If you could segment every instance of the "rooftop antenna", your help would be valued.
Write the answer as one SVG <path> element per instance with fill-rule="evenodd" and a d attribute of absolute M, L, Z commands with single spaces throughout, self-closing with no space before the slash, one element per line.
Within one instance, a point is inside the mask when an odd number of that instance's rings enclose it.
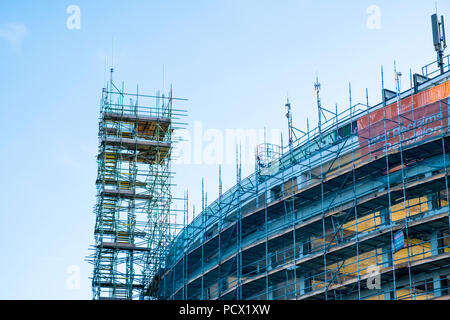
<path fill-rule="evenodd" d="M 352 118 L 353 113 L 352 112 L 352 90 L 351 83 L 350 81 L 348 85 L 349 93 L 349 103 L 350 115 Z"/>
<path fill-rule="evenodd" d="M 316 92 L 317 105 L 318 109 L 318 126 L 319 134 L 321 134 L 321 106 L 320 93 L 320 89 L 321 85 L 318 79 L 317 73 L 316 75 L 316 81 L 314 84 L 314 88 Z"/>
<path fill-rule="evenodd" d="M 114 66 L 114 37 L 112 37 L 111 48 L 111 68 L 115 67 Z"/>
<path fill-rule="evenodd" d="M 110 84 L 109 84 L 110 86 L 109 90 L 112 91 L 113 89 L 113 75 L 114 69 L 112 66 L 110 69 Z"/>
<path fill-rule="evenodd" d="M 401 81 L 402 73 L 399 71 L 397 71 L 397 65 L 395 59 L 394 61 L 394 72 L 395 76 L 396 92 L 397 100 L 401 99 L 400 98 L 401 86 Z"/>
<path fill-rule="evenodd" d="M 239 144 L 239 147 L 236 143 L 236 181 L 238 182 L 236 182 L 238 185 L 241 181 L 241 144 Z"/>
<path fill-rule="evenodd" d="M 107 72 L 108 68 L 107 55 L 105 55 L 104 70 L 104 86 L 106 89 L 107 85 Z"/>
<path fill-rule="evenodd" d="M 189 194 L 188 189 L 186 189 L 185 194 L 185 199 L 184 218 L 185 222 L 184 223 L 184 228 L 189 222 Z"/>
<path fill-rule="evenodd" d="M 110 77 L 110 89 L 112 92 L 113 88 L 113 81 L 114 63 L 114 37 L 112 37 L 111 50 L 111 60 Z"/>
<path fill-rule="evenodd" d="M 266 127 L 264 127 L 264 144 L 268 143 L 267 142 L 266 137 Z"/>
<path fill-rule="evenodd" d="M 219 163 L 219 198 L 223 197 L 222 196 L 222 177 L 221 166 Z"/>
<path fill-rule="evenodd" d="M 202 213 L 205 209 L 205 198 L 204 183 L 204 177 L 202 177 Z"/>
<path fill-rule="evenodd" d="M 289 99 L 287 96 L 287 101 L 285 105 L 286 109 L 286 116 L 288 120 L 288 131 L 289 137 L 288 135 L 289 143 L 289 147 L 290 151 L 292 151 L 293 145 L 293 133 L 292 118 L 291 105 L 289 101 Z"/>
<path fill-rule="evenodd" d="M 280 132 L 280 142 L 281 150 L 283 150 L 283 136 L 281 130 Z"/>
<path fill-rule="evenodd" d="M 444 22 L 444 18 L 441 14 L 440 22 L 437 13 L 436 13 L 431 16 L 431 20 L 433 37 L 433 44 L 437 53 L 437 62 L 440 69 L 441 74 L 444 73 L 444 51 L 446 47 L 446 42 Z"/>
<path fill-rule="evenodd" d="M 318 129 L 319 135 L 321 134 L 322 116 L 323 116 L 325 120 L 325 124 L 328 120 L 327 115 L 328 112 L 328 116 L 337 117 L 337 109 L 336 107 L 335 112 L 329 110 L 323 107 L 322 107 L 321 103 L 320 94 L 321 85 L 316 74 L 316 81 L 314 84 L 314 88 L 316 92 L 317 105 L 318 111 Z"/>

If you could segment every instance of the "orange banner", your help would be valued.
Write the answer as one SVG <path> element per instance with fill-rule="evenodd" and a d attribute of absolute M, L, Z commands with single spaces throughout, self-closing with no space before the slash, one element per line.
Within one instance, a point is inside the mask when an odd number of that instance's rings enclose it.
<path fill-rule="evenodd" d="M 403 147 L 436 135 L 442 134 L 443 129 L 447 130 L 448 120 L 448 98 L 450 95 L 450 81 L 449 81 L 406 98 L 370 113 L 358 119 L 358 138 L 361 149 L 361 153 L 365 159 L 400 147 L 400 140 Z"/>

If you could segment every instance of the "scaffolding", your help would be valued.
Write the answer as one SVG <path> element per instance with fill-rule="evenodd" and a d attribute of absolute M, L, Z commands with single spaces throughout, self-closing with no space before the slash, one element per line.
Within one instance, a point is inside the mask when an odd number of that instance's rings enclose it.
<path fill-rule="evenodd" d="M 223 194 L 219 177 L 219 197 L 188 224 L 185 211 L 185 227 L 171 243 L 165 258 L 165 266 L 157 276 L 159 280 L 158 298 L 167 299 L 448 299 L 450 295 L 450 227 L 448 177 L 450 162 L 449 102 L 450 90 L 450 66 L 447 62 L 441 75 L 432 70 L 432 64 L 425 66 L 421 75 L 410 73 L 410 89 L 402 92 L 399 83 L 400 73 L 395 69 L 395 91 L 385 89 L 382 69 L 382 103 L 370 106 L 367 89 L 365 102 L 353 104 L 349 85 L 349 108 L 341 113 L 336 112 L 313 130 L 309 128 L 285 148 L 268 144 L 257 147 L 255 173 L 241 180 L 240 163 L 236 167 L 236 185 Z M 317 90 L 319 112 L 321 107 Z"/>
<path fill-rule="evenodd" d="M 179 199 L 173 197 L 171 192 L 173 173 L 171 169 L 173 146 L 179 139 L 173 135 L 173 131 L 184 125 L 178 121 L 185 115 L 185 110 L 173 109 L 173 102 L 186 100 L 172 97 L 172 87 L 167 96 L 158 92 L 155 96 L 140 94 L 138 86 L 135 93 L 125 93 L 124 82 L 119 89 L 113 81 L 113 69 L 111 69 L 109 82 L 102 91 L 99 125 L 99 144 L 97 181 L 97 200 L 94 210 L 96 215 L 94 252 L 87 260 L 93 264 L 92 289 L 94 299 L 154 299 L 157 288 L 155 276 L 164 264 L 165 251 L 179 228 L 177 217 L 183 210 L 175 209 L 173 203 Z"/>

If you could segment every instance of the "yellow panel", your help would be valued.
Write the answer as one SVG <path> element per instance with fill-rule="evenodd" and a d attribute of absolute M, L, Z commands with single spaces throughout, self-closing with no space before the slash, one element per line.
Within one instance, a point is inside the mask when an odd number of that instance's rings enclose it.
<path fill-rule="evenodd" d="M 395 253 L 394 254 L 394 265 L 409 261 L 408 260 L 408 250 L 409 248 L 410 261 L 417 261 L 431 256 L 430 247 L 430 242 L 424 242 L 419 239 L 410 239 L 407 243 L 407 248 L 402 249 Z"/>
<path fill-rule="evenodd" d="M 377 265 L 377 257 L 379 259 L 378 264 L 382 263 L 381 262 L 381 255 L 376 256 L 376 249 L 359 255 L 359 271 L 361 275 L 366 274 L 368 267 Z M 348 277 L 357 276 L 358 270 L 357 255 L 349 258 L 345 260 L 344 264 L 339 270 L 339 275 L 345 275 L 347 279 Z M 327 266 L 327 270 L 331 270 L 339 268 L 342 262 L 333 264 Z"/>
<path fill-rule="evenodd" d="M 357 166 L 358 165 L 361 159 L 360 158 L 361 156 L 360 151 L 358 148 L 353 154 L 349 153 L 339 158 L 335 161 L 334 162 L 332 168 L 333 171 L 344 171 L 350 169 L 352 165 L 352 161 L 355 166 Z"/>
<path fill-rule="evenodd" d="M 410 290 L 406 289 L 399 289 L 401 290 L 396 290 L 396 293 L 397 299 L 406 300 L 411 300 L 411 297 Z"/>
<path fill-rule="evenodd" d="M 404 202 L 402 201 L 395 205 L 391 206 L 391 211 L 392 221 L 396 221 L 405 219 L 405 214 L 407 217 L 415 215 L 428 210 L 427 200 L 427 196 L 411 199 L 406 201 L 407 208 L 406 209 L 406 214 L 405 212 Z"/>
<path fill-rule="evenodd" d="M 318 248 L 323 247 L 323 240 L 322 238 L 319 238 L 311 240 L 311 249 L 313 250 Z"/>
<path fill-rule="evenodd" d="M 350 230 L 355 232 L 357 227 L 358 232 L 364 232 L 369 231 L 377 227 L 381 224 L 380 212 L 378 211 L 377 211 L 359 218 L 357 220 L 357 224 L 356 226 L 354 220 L 348 222 L 343 225 L 344 230 Z"/>
<path fill-rule="evenodd" d="M 396 291 L 397 297 L 397 299 L 406 300 L 426 300 L 430 299 L 434 297 L 434 293 L 425 293 L 424 294 L 422 290 L 413 289 L 412 292 L 412 296 L 409 289 L 401 289 Z"/>
<path fill-rule="evenodd" d="M 439 197 L 438 203 L 439 207 L 442 207 L 447 206 L 447 193 L 445 189 L 443 190 L 441 190 L 438 194 L 438 199 Z"/>
<path fill-rule="evenodd" d="M 317 290 L 325 287 L 325 282 L 320 280 L 313 280 L 312 282 L 312 286 L 314 289 L 312 290 Z"/>

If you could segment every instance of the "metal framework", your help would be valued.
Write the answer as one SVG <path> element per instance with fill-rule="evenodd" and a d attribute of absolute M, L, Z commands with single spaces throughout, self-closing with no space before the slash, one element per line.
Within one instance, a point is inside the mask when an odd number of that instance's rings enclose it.
<path fill-rule="evenodd" d="M 163 299 L 437 299 L 450 298 L 450 228 L 448 174 L 450 163 L 449 101 L 450 91 L 450 70 L 447 62 L 441 75 L 429 65 L 425 66 L 422 75 L 411 75 L 411 89 L 401 92 L 399 82 L 400 73 L 395 70 L 397 88 L 393 95 L 384 94 L 382 103 L 369 107 L 368 93 L 365 103 L 352 104 L 350 86 L 349 109 L 321 122 L 318 128 L 304 132 L 285 148 L 265 144 L 258 149 L 255 173 L 242 180 L 238 162 L 236 173 L 236 185 L 223 194 L 219 177 L 219 197 L 188 224 L 185 211 L 185 227 L 171 243 L 165 258 L 165 265 L 156 276 L 159 282 L 158 298 Z M 386 92 L 382 73 L 382 91 Z"/>
<path fill-rule="evenodd" d="M 185 100 L 172 97 L 172 88 L 167 96 L 157 94 L 153 96 L 140 94 L 138 86 L 135 93 L 125 93 L 123 82 L 119 89 L 113 81 L 113 69 L 111 69 L 109 82 L 102 92 L 99 125 L 99 143 L 97 184 L 97 202 L 94 210 L 96 215 L 94 252 L 87 260 L 93 264 L 92 291 L 94 299 L 154 299 L 156 289 L 155 276 L 163 265 L 167 247 L 179 226 L 176 219 L 179 210 L 173 208 L 174 199 L 171 192 L 173 174 L 171 170 L 172 148 L 177 139 L 172 134 L 181 124 L 176 120 L 185 115 L 183 110 L 174 109 L 172 105 L 175 100 Z"/>

